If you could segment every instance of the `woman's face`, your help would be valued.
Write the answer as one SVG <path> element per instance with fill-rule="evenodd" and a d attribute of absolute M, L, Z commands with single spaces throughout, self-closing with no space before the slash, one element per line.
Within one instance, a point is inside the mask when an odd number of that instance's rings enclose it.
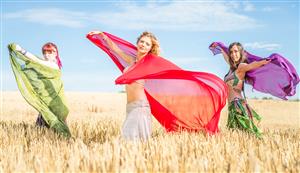
<path fill-rule="evenodd" d="M 52 49 L 48 49 L 44 50 L 43 54 L 46 60 L 51 61 L 56 61 L 57 53 L 56 49 L 54 48 Z"/>
<path fill-rule="evenodd" d="M 241 56 L 240 52 L 237 45 L 234 45 L 230 50 L 230 56 L 233 61 L 234 62 L 238 62 L 240 60 Z"/>
<path fill-rule="evenodd" d="M 138 52 L 143 53 L 141 54 L 146 54 L 151 50 L 152 46 L 152 42 L 150 37 L 146 36 L 143 37 L 139 40 L 137 44 L 137 48 Z"/>

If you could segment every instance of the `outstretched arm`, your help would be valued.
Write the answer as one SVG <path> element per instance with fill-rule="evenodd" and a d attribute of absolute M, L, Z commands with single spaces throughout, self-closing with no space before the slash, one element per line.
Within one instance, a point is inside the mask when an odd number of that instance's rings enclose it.
<path fill-rule="evenodd" d="M 225 61 L 226 61 L 227 64 L 230 65 L 229 61 L 229 57 L 227 53 L 222 49 L 220 49 Z M 211 46 L 215 48 L 216 47 L 218 46 L 216 42 L 211 45 Z"/>
<path fill-rule="evenodd" d="M 38 62 L 43 61 L 41 59 L 32 54 L 33 53 L 28 52 L 20 46 L 17 44 L 16 45 L 15 50 L 21 53 L 27 57 L 28 58 L 34 61 Z"/>
<path fill-rule="evenodd" d="M 88 33 L 90 35 L 95 34 L 99 34 L 103 39 L 104 40 L 105 40 L 110 48 L 115 52 L 125 61 L 129 64 L 132 64 L 134 62 L 134 58 L 128 55 L 121 50 L 115 43 L 102 32 L 98 31 L 92 31 Z"/>
<path fill-rule="evenodd" d="M 255 61 L 249 64 L 243 63 L 240 64 L 238 68 L 238 71 L 246 73 L 247 72 L 260 67 L 271 62 L 271 60 L 269 59 L 265 59 L 260 61 Z"/>
<path fill-rule="evenodd" d="M 230 65 L 229 61 L 229 57 L 228 54 L 221 49 L 222 54 L 224 58 L 224 59 L 228 65 Z"/>
<path fill-rule="evenodd" d="M 21 53 L 27 57 L 27 58 L 33 60 L 31 61 L 39 62 L 37 63 L 42 64 L 51 68 L 58 69 L 59 69 L 58 65 L 54 63 L 52 63 L 48 61 L 43 60 L 39 58 L 32 54 L 33 53 L 28 52 L 20 46 L 17 43 L 16 46 L 16 51 L 20 52 Z"/>

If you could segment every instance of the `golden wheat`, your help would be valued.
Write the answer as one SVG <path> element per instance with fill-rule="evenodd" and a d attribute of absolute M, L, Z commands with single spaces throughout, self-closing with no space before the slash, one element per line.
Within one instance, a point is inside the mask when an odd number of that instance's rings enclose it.
<path fill-rule="evenodd" d="M 155 172 L 159 171 L 166 172 L 294 172 L 300 172 L 300 130 L 299 126 L 300 122 L 300 102 L 265 100 L 250 100 L 250 105 L 264 118 L 260 125 L 264 132 L 264 139 L 257 139 L 252 135 L 239 131 L 230 131 L 225 128 L 227 113 L 225 108 L 222 113 L 220 123 L 221 132 L 213 136 L 207 136 L 201 133 L 165 133 L 159 124 L 153 119 L 153 131 L 152 138 L 146 142 L 129 142 L 120 138 L 120 129 L 124 120 L 126 99 L 124 94 L 102 93 L 67 93 L 68 104 L 70 109 L 70 113 L 67 119 L 73 138 L 69 140 L 60 137 L 48 129 L 35 127 L 34 122 L 38 113 L 20 96 L 19 92 L 2 92 L 3 100 L 1 113 L 0 132 L 0 172 L 26 172 L 30 171 L 47 172 L 51 171 L 60 172 L 76 172 L 81 171 L 96 172 Z"/>

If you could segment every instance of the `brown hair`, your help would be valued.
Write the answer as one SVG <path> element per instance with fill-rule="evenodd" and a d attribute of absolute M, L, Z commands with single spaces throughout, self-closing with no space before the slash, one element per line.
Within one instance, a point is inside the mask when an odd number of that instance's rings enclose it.
<path fill-rule="evenodd" d="M 230 66 L 230 68 L 232 71 L 236 70 L 240 63 L 247 63 L 247 58 L 243 47 L 241 43 L 237 42 L 234 42 L 230 44 L 228 50 L 228 54 Z M 232 59 L 230 51 L 231 50 L 233 46 L 237 46 L 240 54 L 241 56 L 241 57 L 237 63 L 235 64 L 233 60 Z"/>
<path fill-rule="evenodd" d="M 160 51 L 160 48 L 159 43 L 157 39 L 154 34 L 153 34 L 150 32 L 145 31 L 145 32 L 142 33 L 137 39 L 137 43 L 139 42 L 142 37 L 149 37 L 151 39 L 152 45 L 151 49 L 150 49 L 149 53 L 156 55 L 159 55 Z"/>

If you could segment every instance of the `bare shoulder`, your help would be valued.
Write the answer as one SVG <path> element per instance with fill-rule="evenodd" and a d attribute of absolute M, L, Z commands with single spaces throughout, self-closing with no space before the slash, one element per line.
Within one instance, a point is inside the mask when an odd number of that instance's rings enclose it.
<path fill-rule="evenodd" d="M 240 63 L 238 67 L 238 68 L 242 68 L 248 65 L 247 63 Z"/>
<path fill-rule="evenodd" d="M 238 66 L 237 70 L 242 70 L 248 66 L 250 64 L 244 63 L 240 63 Z"/>
<path fill-rule="evenodd" d="M 247 71 L 247 68 L 249 64 L 245 63 L 240 63 L 238 66 L 237 71 L 236 69 L 236 74 L 246 73 L 244 72 Z M 243 76 L 242 74 L 241 76 Z"/>

